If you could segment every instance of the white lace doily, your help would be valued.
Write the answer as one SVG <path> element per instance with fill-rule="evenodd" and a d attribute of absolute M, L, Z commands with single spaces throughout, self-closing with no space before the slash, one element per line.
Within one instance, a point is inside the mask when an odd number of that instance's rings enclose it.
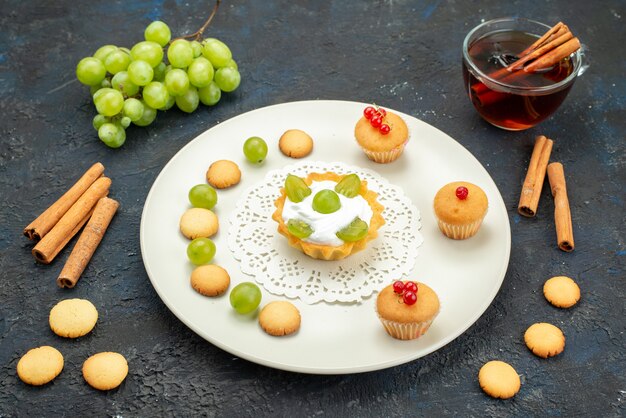
<path fill-rule="evenodd" d="M 268 172 L 262 182 L 244 192 L 229 219 L 230 225 L 228 236 L 229 247 L 235 258 L 240 261 L 241 272 L 251 276 L 269 292 L 291 298 L 299 298 L 307 304 L 321 302 L 359 302 L 393 281 L 406 276 L 414 266 L 423 238 L 419 231 L 421 226 L 419 211 L 404 194 L 401 188 L 392 184 L 373 171 L 340 163 L 304 162 Z M 288 245 L 287 239 L 277 232 L 277 223 L 271 218 L 275 209 L 274 202 L 279 196 L 287 174 L 294 174 L 303 177 L 312 172 L 330 172 L 341 174 L 356 173 L 362 179 L 367 180 L 368 188 L 378 193 L 378 200 L 385 208 L 382 215 L 386 223 L 378 231 L 378 238 L 368 243 L 367 248 L 338 261 L 326 261 L 313 259 Z"/>

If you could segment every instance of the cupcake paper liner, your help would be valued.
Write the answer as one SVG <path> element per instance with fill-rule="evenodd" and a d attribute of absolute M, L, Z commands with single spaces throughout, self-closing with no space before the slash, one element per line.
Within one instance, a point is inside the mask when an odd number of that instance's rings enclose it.
<path fill-rule="evenodd" d="M 402 340 L 410 340 L 415 339 L 426 333 L 432 323 L 434 318 L 428 321 L 411 323 L 403 323 L 387 320 L 379 316 L 379 318 L 388 334 L 393 337 Z"/>
<path fill-rule="evenodd" d="M 483 217 L 472 223 L 461 225 L 455 225 L 444 222 L 438 218 L 438 224 L 439 228 L 444 234 L 450 238 L 458 240 L 466 239 L 471 237 L 476 234 L 480 227 L 484 218 L 484 214 Z"/>
<path fill-rule="evenodd" d="M 381 152 L 376 152 L 370 151 L 364 148 L 363 149 L 364 152 L 370 160 L 379 163 L 389 163 L 395 161 L 403 152 L 405 144 L 400 146 L 393 149 L 389 151 Z"/>

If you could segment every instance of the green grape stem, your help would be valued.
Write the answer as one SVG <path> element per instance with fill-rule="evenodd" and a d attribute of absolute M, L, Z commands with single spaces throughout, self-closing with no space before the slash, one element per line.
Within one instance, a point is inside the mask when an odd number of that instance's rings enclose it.
<path fill-rule="evenodd" d="M 211 13 L 208 18 L 202 26 L 202 27 L 195 32 L 191 34 L 182 36 L 171 40 L 170 44 L 174 41 L 178 39 L 189 39 L 197 41 L 201 39 L 204 32 L 211 22 L 218 10 L 221 0 L 216 0 L 216 2 Z"/>

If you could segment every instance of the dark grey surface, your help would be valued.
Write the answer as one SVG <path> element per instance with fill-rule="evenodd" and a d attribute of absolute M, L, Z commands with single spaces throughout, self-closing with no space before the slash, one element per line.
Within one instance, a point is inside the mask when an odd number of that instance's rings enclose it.
<path fill-rule="evenodd" d="M 624 334 L 625 260 L 624 146 L 626 94 L 624 49 L 626 8 L 623 1 L 480 2 L 408 1 L 363 2 L 267 1 L 224 2 L 208 33 L 229 43 L 244 77 L 241 87 L 213 108 L 204 107 L 190 116 L 176 110 L 161 113 L 150 128 L 130 128 L 126 145 L 117 151 L 104 147 L 90 125 L 95 112 L 86 89 L 73 79 L 76 62 L 103 44 L 133 45 L 151 20 L 164 19 L 177 34 L 193 32 L 201 24 L 211 2 L 187 1 L 83 2 L 0 1 L 0 184 L 0 416 L 153 416 L 157 415 L 278 416 L 433 416 L 458 414 L 462 416 L 616 416 L 625 415 L 626 375 Z M 139 247 L 139 226 L 143 202 L 162 166 L 185 144 L 201 132 L 235 115 L 270 104 L 319 98 L 374 102 L 415 116 L 453 136 L 481 161 L 498 185 L 509 210 L 512 232 L 512 252 L 507 276 L 491 307 L 466 333 L 433 354 L 408 364 L 381 371 L 345 376 L 317 376 L 282 372 L 238 359 L 208 343 L 184 326 L 161 302 L 145 274 Z M 540 126 L 525 132 L 505 132 L 482 122 L 464 95 L 460 67 L 460 46 L 465 34 L 482 20 L 511 15 L 523 16 L 550 23 L 564 20 L 589 48 L 590 69 L 577 82 L 560 111 Z M 21 229 L 59 196 L 92 162 L 102 161 L 113 181 L 112 194 L 123 206 L 75 290 L 58 289 L 54 281 L 69 253 L 67 248 L 51 266 L 37 265 L 30 254 L 32 246 L 21 234 Z M 556 250 L 552 214 L 552 201 L 546 186 L 536 219 L 520 219 L 515 211 L 534 136 L 543 133 L 555 139 L 553 158 L 565 164 L 577 248 L 571 255 Z M 99 307 L 100 317 L 96 330 L 75 342 L 54 336 L 47 323 L 48 311 L 58 300 L 70 297 L 87 297 Z M 81 378 L 81 363 L 92 353 L 109 350 L 121 352 L 130 362 L 130 374 L 120 388 L 106 393 L 91 389 Z M 17 359 L 30 348 L 47 344 L 57 347 L 65 355 L 65 369 L 57 379 L 43 387 L 29 387 L 16 378 Z M 491 358 L 510 362 L 522 377 L 522 390 L 510 401 L 493 400 L 483 394 L 477 382 L 478 369 Z M 523 333 L 531 323 L 548 321 L 562 328 L 568 340 L 564 353 L 547 361 L 533 356 L 524 345 Z M 562 311 L 547 304 L 541 293 L 542 282 L 554 275 L 570 275 L 582 286 L 582 301 L 572 309 Z"/>

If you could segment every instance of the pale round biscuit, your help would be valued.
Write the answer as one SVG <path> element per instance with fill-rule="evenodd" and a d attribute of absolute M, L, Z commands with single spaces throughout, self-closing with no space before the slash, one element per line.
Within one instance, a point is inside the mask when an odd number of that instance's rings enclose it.
<path fill-rule="evenodd" d="M 229 160 L 219 160 L 211 164 L 206 174 L 206 178 L 209 184 L 216 188 L 221 189 L 230 187 L 239 183 L 241 176 L 241 172 L 237 164 Z"/>
<path fill-rule="evenodd" d="M 280 138 L 279 143 L 279 150 L 285 155 L 292 158 L 302 158 L 310 154 L 313 148 L 313 139 L 304 131 L 296 129 L 287 130 Z"/>
<path fill-rule="evenodd" d="M 193 271 L 190 279 L 192 288 L 204 296 L 218 296 L 224 293 L 228 289 L 230 282 L 230 277 L 227 271 L 222 267 L 212 264 L 197 266 Z"/>
<path fill-rule="evenodd" d="M 527 346 L 535 355 L 544 358 L 552 357 L 562 352 L 565 346 L 565 337 L 562 331 L 557 327 L 548 323 L 535 323 L 528 328 L 524 335 L 524 339 Z"/>
<path fill-rule="evenodd" d="M 217 217 L 211 210 L 202 208 L 190 208 L 181 217 L 179 226 L 183 235 L 189 239 L 193 239 L 202 237 L 207 238 L 216 234 L 219 228 L 219 222 Z"/>
<path fill-rule="evenodd" d="M 291 303 L 287 301 L 273 301 L 264 306 L 259 315 L 259 324 L 265 332 L 273 336 L 283 336 L 291 334 L 295 332 L 299 329 L 301 322 L 301 316 L 297 308 Z"/>
<path fill-rule="evenodd" d="M 36 386 L 43 385 L 51 381 L 61 373 L 64 365 L 64 359 L 62 354 L 56 349 L 50 346 L 42 346 L 30 350 L 19 359 L 17 366 L 17 373 L 20 379 L 25 383 Z"/>
<path fill-rule="evenodd" d="M 520 377 L 512 366 L 504 362 L 495 360 L 488 362 L 482 366 L 479 372 L 478 378 L 480 386 L 485 393 L 494 398 L 507 399 L 512 397 L 520 390 L 521 384 Z"/>
<path fill-rule="evenodd" d="M 83 336 L 89 333 L 95 327 L 98 317 L 98 313 L 96 308 L 90 301 L 83 299 L 68 299 L 58 302 L 51 310 L 49 316 L 49 324 L 53 332 L 59 336 L 69 338 L 75 338 Z"/>
<path fill-rule="evenodd" d="M 574 306 L 579 300 L 581 295 L 579 286 L 577 285 L 575 281 L 568 277 L 564 276 L 557 276 L 549 279 L 544 283 L 543 291 L 545 298 L 553 305 L 560 308 L 568 308 Z"/>
<path fill-rule="evenodd" d="M 83 376 L 86 382 L 95 389 L 102 390 L 109 390 L 118 387 L 126 377 L 128 373 L 128 364 L 126 360 L 121 354 L 113 352 L 102 352 L 91 356 L 84 363 L 82 369 Z"/>

